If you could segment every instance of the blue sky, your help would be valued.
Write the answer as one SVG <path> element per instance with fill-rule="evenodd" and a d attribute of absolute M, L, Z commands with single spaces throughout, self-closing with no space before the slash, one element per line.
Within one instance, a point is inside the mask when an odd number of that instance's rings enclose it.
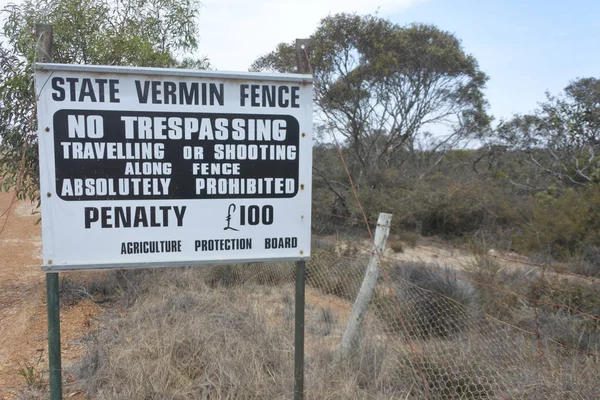
<path fill-rule="evenodd" d="M 507 117 L 514 113 L 523 113 L 534 109 L 539 101 L 543 101 L 545 90 L 557 95 L 573 78 L 588 76 L 600 77 L 600 1 L 584 0 L 552 0 L 548 1 L 534 0 L 521 1 L 515 0 L 488 1 L 464 0 L 432 0 L 417 4 L 407 10 L 384 15 L 393 21 L 402 24 L 416 21 L 432 23 L 443 29 L 455 33 L 461 40 L 466 51 L 474 55 L 479 62 L 481 69 L 490 76 L 486 91 L 492 112 L 497 118 Z"/>
<path fill-rule="evenodd" d="M 258 55 L 269 52 L 277 43 L 311 35 L 320 19 L 330 13 L 341 12 L 376 13 L 402 25 L 414 22 L 431 23 L 454 34 L 461 39 L 465 50 L 479 61 L 481 69 L 490 76 L 486 92 L 491 107 L 490 111 L 497 119 L 510 117 L 514 113 L 530 112 L 543 100 L 545 91 L 557 94 L 574 78 L 586 76 L 600 77 L 600 0 L 415 0 L 373 1 L 355 0 L 310 0 L 302 2 L 279 0 L 255 0 L 250 2 L 231 0 L 206 0 L 201 13 L 201 47 L 219 70 L 245 70 Z"/>

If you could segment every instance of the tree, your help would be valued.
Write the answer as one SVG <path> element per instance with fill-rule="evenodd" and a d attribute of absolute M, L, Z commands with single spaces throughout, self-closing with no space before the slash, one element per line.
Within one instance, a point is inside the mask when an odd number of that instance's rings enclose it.
<path fill-rule="evenodd" d="M 600 79 L 592 78 L 581 78 L 573 81 L 565 88 L 562 96 L 552 96 L 547 92 L 545 102 L 540 103 L 540 108 L 528 115 L 518 115 L 507 121 L 502 121 L 497 129 L 498 138 L 512 147 L 525 153 L 531 165 L 557 179 L 568 186 L 584 186 L 600 182 Z"/>
<path fill-rule="evenodd" d="M 39 49 L 39 39 L 34 34 L 36 22 L 52 24 L 54 28 L 54 41 L 52 61 L 58 63 L 164 67 L 207 68 L 207 59 L 196 59 L 185 56 L 198 48 L 198 29 L 196 23 L 199 6 L 198 0 L 27 0 L 19 4 L 9 4 L 2 12 L 7 18 L 2 31 L 7 41 L 0 46 L 0 159 L 0 177 L 2 189 L 16 188 L 18 198 L 39 199 L 39 184 L 37 142 L 37 124 L 35 112 L 35 94 L 33 84 L 33 62 Z"/>
<path fill-rule="evenodd" d="M 490 120 L 486 113 L 487 104 L 482 91 L 488 78 L 479 68 L 476 60 L 465 52 L 456 36 L 430 25 L 416 24 L 403 27 L 376 16 L 362 16 L 350 14 L 338 14 L 324 18 L 312 36 L 310 63 L 313 71 L 316 112 L 316 127 L 319 132 L 333 132 L 342 139 L 343 153 L 347 157 L 350 171 L 356 186 L 368 189 L 375 197 L 384 198 L 373 191 L 395 184 L 384 179 L 387 169 L 408 169 L 407 161 L 412 168 L 421 161 L 425 144 L 433 138 L 430 131 L 434 125 L 444 125 L 445 135 L 435 137 L 433 144 L 424 149 L 439 162 L 447 149 L 461 140 L 475 137 L 487 132 Z M 331 192 L 331 212 L 335 214 L 348 214 L 347 200 L 348 189 L 329 162 L 323 158 L 315 157 L 315 187 L 324 187 Z M 257 59 L 249 69 L 256 71 L 296 72 L 296 50 L 292 44 L 280 43 L 274 51 Z"/>
<path fill-rule="evenodd" d="M 482 92 L 487 76 L 479 70 L 476 60 L 465 53 L 458 38 L 431 25 L 418 24 L 402 27 L 379 17 L 338 14 L 323 19 L 312 37 L 312 52 L 310 62 L 314 73 L 315 101 L 323 123 L 343 136 L 359 167 L 359 174 L 399 161 L 399 155 L 407 151 L 414 151 L 421 136 L 427 133 L 427 128 L 434 124 L 445 124 L 448 135 L 439 144 L 476 136 L 485 131 L 490 121 L 485 111 L 487 106 Z M 250 70 L 261 71 L 294 72 L 296 64 L 294 45 L 282 43 L 272 52 L 255 60 Z"/>

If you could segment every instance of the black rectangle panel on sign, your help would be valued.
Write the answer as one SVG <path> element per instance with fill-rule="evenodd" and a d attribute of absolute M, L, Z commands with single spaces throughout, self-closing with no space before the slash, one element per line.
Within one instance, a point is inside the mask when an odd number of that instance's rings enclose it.
<path fill-rule="evenodd" d="M 162 199 L 277 198 L 292 198 L 298 193 L 300 124 L 293 116 L 284 115 L 234 114 L 119 111 L 61 110 L 54 113 L 55 169 L 56 195 L 65 200 L 139 200 Z"/>

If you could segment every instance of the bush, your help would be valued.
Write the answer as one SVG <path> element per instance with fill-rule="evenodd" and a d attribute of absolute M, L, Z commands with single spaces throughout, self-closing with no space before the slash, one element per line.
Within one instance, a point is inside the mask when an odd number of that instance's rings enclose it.
<path fill-rule="evenodd" d="M 569 266 L 569 270 L 574 273 L 580 275 L 596 277 L 600 277 L 600 246 L 598 246 L 587 244 L 589 245 L 585 245 L 584 249 L 581 255 L 574 260 L 572 260 Z"/>
<path fill-rule="evenodd" d="M 403 242 L 395 238 L 390 238 L 387 243 L 387 247 L 396 253 L 403 253 L 404 251 L 404 246 Z"/>
<path fill-rule="evenodd" d="M 547 254 L 560 260 L 568 260 L 575 256 L 600 245 L 600 218 L 598 211 L 600 207 L 600 185 L 594 185 L 580 190 L 576 190 L 571 188 L 561 193 L 557 188 L 552 188 L 547 191 L 537 193 L 533 201 L 533 213 L 529 221 L 524 225 L 520 234 L 515 235 L 515 245 L 518 250 L 525 253 L 537 252 Z M 591 254 L 591 259 L 595 257 Z"/>
<path fill-rule="evenodd" d="M 527 277 L 519 270 L 501 269 L 498 262 L 485 256 L 479 256 L 475 264 L 469 268 L 469 273 L 474 280 L 482 284 L 475 287 L 475 296 L 477 304 L 483 313 L 488 314 L 508 323 L 525 329 L 530 332 L 540 332 L 544 338 L 551 339 L 568 346 L 590 352 L 600 349 L 600 322 L 572 310 L 577 310 L 600 318 L 600 291 L 595 284 L 578 279 L 564 278 L 554 275 L 546 276 L 541 269 L 531 270 Z M 570 309 L 557 305 L 567 305 Z"/>
<path fill-rule="evenodd" d="M 529 282 L 523 278 L 521 270 L 504 270 L 497 260 L 489 257 L 485 254 L 479 254 L 475 259 L 472 265 L 467 266 L 466 270 L 468 277 L 481 284 L 474 287 L 474 295 L 475 303 L 481 312 L 510 323 L 513 323 L 515 319 L 515 313 L 520 308 L 519 297 L 503 290 L 499 290 L 496 288 L 505 288 L 511 291 L 528 297 L 531 293 L 531 286 Z"/>
<path fill-rule="evenodd" d="M 465 305 L 470 305 L 473 300 L 473 289 L 467 284 L 457 279 L 456 272 L 450 269 L 429 265 L 423 268 L 410 264 L 394 264 L 391 269 L 390 277 L 394 283 L 394 294 L 384 291 L 377 292 L 374 297 L 373 302 L 378 317 L 383 321 L 388 332 L 407 334 L 412 338 L 426 339 L 431 338 L 452 338 L 466 327 L 468 322 L 472 322 L 473 316 L 469 314 Z M 399 312 L 394 296 L 401 307 Z"/>

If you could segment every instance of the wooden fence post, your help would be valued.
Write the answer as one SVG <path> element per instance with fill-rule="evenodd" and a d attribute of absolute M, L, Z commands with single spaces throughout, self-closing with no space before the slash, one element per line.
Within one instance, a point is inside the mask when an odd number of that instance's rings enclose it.
<path fill-rule="evenodd" d="M 374 249 L 365 273 L 365 276 L 351 312 L 349 320 L 343 335 L 339 356 L 342 358 L 347 357 L 355 343 L 363 320 L 377 283 L 380 269 L 380 259 L 383 255 L 389 234 L 392 214 L 380 213 L 377 224 L 374 241 Z"/>
<path fill-rule="evenodd" d="M 59 274 L 56 272 L 46 272 L 46 279 L 47 302 L 48 334 L 48 349 L 50 392 L 50 400 L 62 400 L 62 377 L 61 354 L 60 323 L 59 282 Z M 35 31 L 36 51 L 36 62 L 41 63 L 52 62 L 53 32 L 53 26 L 48 24 L 36 24 Z"/>

